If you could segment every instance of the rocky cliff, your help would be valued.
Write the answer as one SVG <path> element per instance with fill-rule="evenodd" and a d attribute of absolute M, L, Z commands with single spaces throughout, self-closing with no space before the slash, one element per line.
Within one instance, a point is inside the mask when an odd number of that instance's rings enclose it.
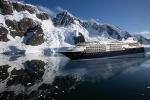
<path fill-rule="evenodd" d="M 0 10 L 1 14 L 0 16 L 3 17 L 3 22 L 0 23 L 0 41 L 2 41 L 6 42 L 10 40 L 8 37 L 8 33 L 9 34 L 14 38 L 17 36 L 26 38 L 29 34 L 30 36 L 31 32 L 35 33 L 31 35 L 25 43 L 26 45 L 30 45 L 34 46 L 39 45 L 43 43 L 44 43 L 44 35 L 43 31 L 41 27 L 41 23 L 37 21 L 32 18 L 31 18 L 27 15 L 32 15 L 36 17 L 40 20 L 45 20 L 49 19 L 48 16 L 48 14 L 43 12 L 39 12 L 36 7 L 31 5 L 18 3 L 19 2 L 12 2 L 5 0 L 0 0 Z M 21 17 L 23 18 L 20 18 Z"/>
<path fill-rule="evenodd" d="M 29 4 L 25 4 L 18 2 L 14 2 L 7 0 L 0 0 L 0 39 L 0 44 L 1 46 L 0 51 L 1 53 L 5 51 L 10 50 L 9 47 L 11 46 L 15 46 L 16 48 L 23 49 L 31 49 L 27 47 L 35 47 L 44 44 L 46 40 L 45 35 L 46 34 L 50 34 L 52 30 L 53 26 L 51 20 L 46 12 L 41 11 L 35 6 Z M 47 27 L 48 33 L 45 32 Z M 46 45 L 45 43 L 44 47 Z"/>

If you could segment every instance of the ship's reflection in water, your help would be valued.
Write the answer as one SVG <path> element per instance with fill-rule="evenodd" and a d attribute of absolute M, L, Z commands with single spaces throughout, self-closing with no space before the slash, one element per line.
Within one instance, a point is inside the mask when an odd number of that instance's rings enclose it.
<path fill-rule="evenodd" d="M 149 63 L 150 65 L 150 60 L 142 54 L 135 55 L 121 58 L 101 59 L 85 60 L 71 61 L 66 58 L 62 56 L 56 56 L 48 57 L 37 55 L 30 55 L 14 57 L 8 56 L 0 55 L 0 100 L 70 100 L 74 99 L 78 100 L 82 99 L 93 100 L 125 100 L 145 100 L 150 98 L 150 80 L 149 76 L 150 68 Z"/>

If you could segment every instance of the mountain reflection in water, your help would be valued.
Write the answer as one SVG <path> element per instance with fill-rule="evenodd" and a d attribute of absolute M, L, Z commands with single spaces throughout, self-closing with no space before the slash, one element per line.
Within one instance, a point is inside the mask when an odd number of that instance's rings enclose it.
<path fill-rule="evenodd" d="M 79 99 L 83 98 L 88 97 L 88 99 L 93 99 L 89 97 L 96 97 L 99 99 L 103 98 L 108 99 L 105 97 L 107 93 L 107 95 L 114 98 L 119 95 L 113 94 L 114 88 L 115 90 L 115 85 L 111 85 L 108 93 L 107 89 L 100 87 L 102 86 L 106 87 L 108 83 L 112 82 L 112 84 L 116 84 L 121 85 L 124 77 L 125 76 L 132 73 L 135 73 L 143 68 L 148 68 L 147 64 L 150 62 L 148 58 L 141 54 L 138 55 L 122 58 L 101 59 L 85 60 L 72 61 L 62 56 L 53 56 L 49 57 L 47 56 L 33 55 L 19 56 L 15 57 L 0 55 L 0 100 L 37 100 L 45 99 L 48 100 L 61 100 L 65 99 L 65 100 L 73 98 Z M 92 91 L 88 91 L 88 87 Z M 127 98 L 130 94 L 129 95 L 125 95 Z M 102 88 L 104 90 L 98 90 Z M 123 98 L 124 95 L 121 94 Z M 135 95 L 132 96 L 135 97 Z M 141 94 L 143 93 L 138 93 Z"/>

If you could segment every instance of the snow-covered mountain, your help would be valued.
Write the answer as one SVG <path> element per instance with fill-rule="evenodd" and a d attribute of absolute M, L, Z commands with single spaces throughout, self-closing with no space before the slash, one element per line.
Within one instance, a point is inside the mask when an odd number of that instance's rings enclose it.
<path fill-rule="evenodd" d="M 99 23 L 94 20 L 82 20 L 74 16 L 68 12 L 67 11 L 63 11 L 59 13 L 58 13 L 55 18 L 52 19 L 53 22 L 56 27 L 60 27 L 61 26 L 65 27 L 76 26 L 74 27 L 77 32 L 81 34 L 85 34 L 85 33 L 90 37 L 86 38 L 87 42 L 88 40 L 91 41 L 100 41 L 104 39 L 111 40 L 119 40 L 119 41 L 123 39 L 128 39 L 126 38 L 132 37 L 136 38 L 140 43 L 148 45 L 149 43 L 150 45 L 150 40 L 138 34 L 139 35 L 132 35 L 128 32 L 123 30 L 116 26 L 108 24 Z"/>
<path fill-rule="evenodd" d="M 133 35 L 133 37 L 135 37 L 138 41 L 139 42 L 142 44 L 147 45 L 149 45 L 150 43 L 150 39 L 148 39 L 138 34 L 137 35 Z"/>
<path fill-rule="evenodd" d="M 87 21 L 79 19 L 79 18 L 73 16 L 73 15 L 66 11 L 61 11 L 63 12 L 58 13 L 54 19 L 53 20 L 55 26 L 62 26 L 67 27 L 65 26 L 75 25 L 82 29 L 86 30 L 88 33 L 90 38 L 94 37 L 98 37 L 96 36 L 100 37 L 104 35 L 107 38 L 111 38 L 119 40 L 122 40 L 123 38 L 126 39 L 131 36 L 128 32 L 124 31 L 123 31 L 119 28 L 115 26 L 107 24 L 102 24 L 97 22 L 93 20 L 87 20 Z M 79 32 L 81 30 L 77 28 Z"/>
<path fill-rule="evenodd" d="M 52 32 L 54 28 L 53 23 L 52 25 L 51 19 L 48 18 L 48 14 L 39 10 L 38 9 L 37 7 L 29 4 L 23 4 L 19 2 L 14 2 L 7 0 L 0 0 L 0 41 L 1 48 L 0 49 L 0 53 L 11 50 L 11 46 L 16 47 L 16 49 L 19 49 L 29 51 L 33 50 L 34 52 L 43 50 L 40 50 L 47 46 L 45 34 L 51 36 Z"/>
<path fill-rule="evenodd" d="M 93 20 L 82 20 L 74 16 L 68 12 L 67 11 L 63 11 L 59 13 L 53 18 L 49 18 L 48 14 L 45 12 L 38 9 L 39 8 L 30 4 L 25 4 L 18 2 L 14 2 L 7 0 L 0 0 L 0 49 L 0 53 L 8 53 L 13 51 L 14 54 L 22 52 L 31 53 L 40 52 L 44 53 L 48 52 L 55 51 L 55 48 L 60 48 L 65 47 L 72 46 L 79 42 L 108 40 L 115 41 L 126 39 L 131 36 L 128 32 L 124 31 L 117 27 L 113 25 L 99 23 Z M 144 39 L 140 36 L 141 37 L 136 37 L 139 41 L 139 42 L 148 44 L 150 43 L 148 39 Z"/>

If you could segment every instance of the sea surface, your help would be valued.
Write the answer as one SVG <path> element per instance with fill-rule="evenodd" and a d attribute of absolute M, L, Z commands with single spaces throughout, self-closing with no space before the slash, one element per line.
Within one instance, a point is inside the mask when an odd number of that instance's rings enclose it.
<path fill-rule="evenodd" d="M 20 55 L 15 56 L 5 55 L 0 54 L 0 100 L 150 100 L 150 56 L 147 54 L 139 54 L 127 56 L 123 56 L 115 58 L 99 59 L 83 60 L 79 60 L 71 61 L 66 57 L 62 55 L 57 54 L 50 56 L 45 56 L 36 54 Z"/>

